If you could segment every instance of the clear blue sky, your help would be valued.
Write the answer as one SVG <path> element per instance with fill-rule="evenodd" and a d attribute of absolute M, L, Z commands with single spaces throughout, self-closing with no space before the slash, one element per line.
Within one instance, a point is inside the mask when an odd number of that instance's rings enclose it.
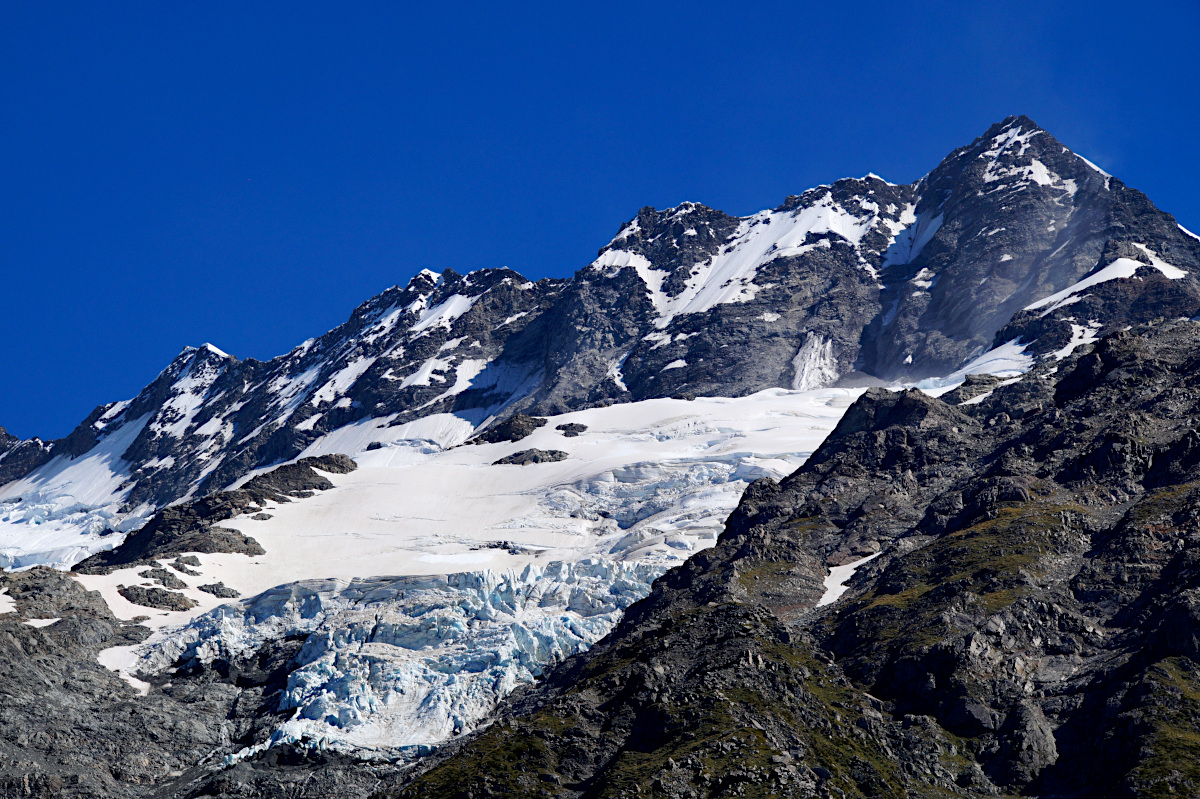
<path fill-rule="evenodd" d="M 937 3 L 757 2 L 541 4 L 328 3 L 133 3 L 7 3 L 0 15 L 0 247 L 4 284 L 0 337 L 0 424 L 21 436 L 65 436 L 96 404 L 132 396 L 185 345 L 209 341 L 239 357 L 269 358 L 343 321 L 356 304 L 423 269 L 508 266 L 530 277 L 566 276 L 587 263 L 638 208 L 694 200 L 737 214 L 750 213 L 821 182 L 873 172 L 908 183 L 1008 113 L 1027 113 L 1069 146 L 1146 193 L 1189 228 L 1200 230 L 1200 71 L 1195 53 L 1200 3 L 1073 2 Z"/>

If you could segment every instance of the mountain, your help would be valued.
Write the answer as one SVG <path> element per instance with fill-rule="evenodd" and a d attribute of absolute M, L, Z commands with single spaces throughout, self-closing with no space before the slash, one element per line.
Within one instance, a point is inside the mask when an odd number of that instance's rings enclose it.
<path fill-rule="evenodd" d="M 994 126 L 972 144 L 955 151 L 913 187 L 911 239 L 902 238 L 880 274 L 886 286 L 880 298 L 886 312 L 874 320 L 864 339 L 863 369 L 884 378 L 916 379 L 953 370 L 976 353 L 1019 337 L 1032 353 L 1044 354 L 1068 344 L 1072 336 L 1071 321 L 1108 330 L 1161 317 L 1195 316 L 1197 290 L 1192 270 L 1200 257 L 1200 241 L 1140 194 L 1072 152 L 1026 117 L 1015 117 Z M 1138 283 L 1099 283 L 1098 278 L 1135 277 Z"/>
<path fill-rule="evenodd" d="M 155 508 L 224 488 L 255 470 L 306 454 L 322 436 L 370 417 L 396 426 L 439 413 L 452 413 L 477 427 L 514 410 L 553 415 L 603 404 L 673 396 L 741 396 L 772 387 L 811 389 L 837 384 L 914 382 L 949 373 L 988 350 L 1019 340 L 1026 354 L 1045 354 L 1120 326 L 1200 312 L 1200 242 L 1142 196 L 1073 153 L 1026 117 L 1012 117 L 994 126 L 911 186 L 896 186 L 872 175 L 809 190 L 772 210 L 739 219 L 691 202 L 661 212 L 645 208 L 573 279 L 530 282 L 508 269 L 420 274 L 359 306 L 345 324 L 270 361 L 238 360 L 209 345 L 186 349 L 134 399 L 100 406 L 65 440 L 19 442 L 0 456 L 0 497 L 37 504 L 39 524 L 91 508 L 87 525 L 73 519 L 43 553 L 27 552 L 15 565 L 45 562 L 67 566 L 143 524 Z M 104 489 L 62 502 L 63 484 L 104 483 Z"/>
<path fill-rule="evenodd" d="M 1142 195 L 1073 153 L 1025 117 L 1008 117 L 908 187 L 870 175 L 815 188 L 746 218 L 691 204 L 641 211 L 573 278 L 532 282 L 509 270 L 423 272 L 359 306 L 345 324 L 270 361 L 239 360 L 210 345 L 186 349 L 134 399 L 100 405 L 70 436 L 52 443 L 0 434 L 0 566 L 22 570 L 0 575 L 1 787 L 18 796 L 483 796 L 754 795 L 1138 796 L 1191 790 L 1192 771 L 1160 766 L 1190 746 L 1190 513 L 1194 363 L 1188 352 L 1200 306 L 1200 242 Z M 1082 782 L 1073 777 L 1089 759 L 1105 763 Z"/>

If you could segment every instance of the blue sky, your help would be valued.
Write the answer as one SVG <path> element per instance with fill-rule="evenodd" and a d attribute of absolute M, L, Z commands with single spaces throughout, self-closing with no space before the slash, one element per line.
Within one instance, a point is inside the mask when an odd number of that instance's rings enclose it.
<path fill-rule="evenodd" d="M 739 215 L 754 212 L 813 185 L 872 171 L 898 183 L 912 181 L 1009 113 L 1026 113 L 1072 148 L 1144 192 L 1187 227 L 1200 230 L 1197 63 L 1192 49 L 1200 24 L 1200 4 L 1075 2 L 811 4 L 755 3 L 603 3 L 572 11 L 571 4 L 217 3 L 190 10 L 166 3 L 9 3 L 0 14 L 0 244 L 6 300 L 0 322 L 0 424 L 21 436 L 62 437 L 97 404 L 134 395 L 185 345 L 209 341 L 239 357 L 269 358 L 343 321 L 356 304 L 423 269 L 508 266 L 530 277 L 566 276 L 585 265 L 639 207 L 693 200 Z"/>

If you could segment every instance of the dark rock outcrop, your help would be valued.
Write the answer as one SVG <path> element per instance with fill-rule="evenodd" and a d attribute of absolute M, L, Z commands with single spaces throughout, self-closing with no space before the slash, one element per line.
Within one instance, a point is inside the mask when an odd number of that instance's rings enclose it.
<path fill-rule="evenodd" d="M 152 580 L 164 588 L 174 590 L 179 590 L 187 587 L 187 584 L 166 569 L 160 567 L 146 570 L 140 573 L 139 576 L 145 579 Z"/>
<path fill-rule="evenodd" d="M 171 611 L 185 611 L 196 606 L 196 602 L 182 594 L 156 587 L 130 586 L 124 586 L 117 589 L 120 595 L 133 604 L 155 609 Z"/>
<path fill-rule="evenodd" d="M 196 586 L 198 590 L 211 594 L 219 598 L 225 598 L 230 599 L 240 597 L 240 593 L 234 589 L 227 587 L 221 582 L 216 583 Z"/>
<path fill-rule="evenodd" d="M 505 420 L 488 428 L 470 442 L 477 444 L 514 442 L 522 440 L 547 423 L 547 418 L 535 417 L 520 413 L 516 413 Z"/>
<path fill-rule="evenodd" d="M 568 453 L 560 450 L 544 450 L 533 448 L 535 449 L 523 450 L 495 461 L 492 465 L 525 465 L 561 461 L 568 457 Z"/>

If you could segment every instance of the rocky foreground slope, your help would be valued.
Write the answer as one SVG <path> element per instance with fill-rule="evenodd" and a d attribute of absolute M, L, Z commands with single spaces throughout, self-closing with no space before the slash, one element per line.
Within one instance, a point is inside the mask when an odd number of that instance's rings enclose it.
<path fill-rule="evenodd" d="M 663 578 L 608 639 L 563 665 L 513 703 L 488 731 L 441 752 L 388 797 L 560 796 L 944 796 L 1135 797 L 1200 795 L 1200 478 L 1198 323 L 1182 321 L 1114 333 L 1082 356 L 971 398 L 969 389 L 944 401 L 915 392 L 868 391 L 802 469 L 779 484 L 765 480 L 751 485 L 717 545 Z M 849 596 L 828 608 L 814 608 L 828 566 L 880 551 L 856 576 Z"/>

